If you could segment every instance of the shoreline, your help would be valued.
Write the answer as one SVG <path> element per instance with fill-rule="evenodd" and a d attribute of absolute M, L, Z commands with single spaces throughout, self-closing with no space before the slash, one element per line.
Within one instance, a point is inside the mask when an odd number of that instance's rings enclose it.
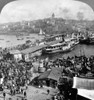
<path fill-rule="evenodd" d="M 11 34 L 13 35 L 9 34 L 11 35 L 7 34 L 0 34 L 0 39 L 1 47 L 4 48 L 16 46 L 22 44 L 27 43 L 25 42 L 29 40 L 33 42 L 34 42 L 34 41 L 43 39 L 44 37 L 44 36 L 36 34 L 37 33 L 31 33 L 33 34 L 25 35 L 19 35 Z M 18 38 L 24 38 L 22 40 L 18 40 Z M 30 38 L 27 38 L 28 37 Z M 7 42 L 8 41 L 10 42 Z"/>
<path fill-rule="evenodd" d="M 17 35 L 23 36 L 21 35 L 26 36 L 32 34 L 38 35 L 38 33 L 33 33 L 21 32 L 4 32 L 6 33 L 2 32 L 4 33 L 0 33 L 0 35 L 14 35 L 18 36 Z M 25 33 L 26 34 L 21 34 L 21 33 Z M 15 34 L 13 34 L 13 33 L 14 33 Z"/>

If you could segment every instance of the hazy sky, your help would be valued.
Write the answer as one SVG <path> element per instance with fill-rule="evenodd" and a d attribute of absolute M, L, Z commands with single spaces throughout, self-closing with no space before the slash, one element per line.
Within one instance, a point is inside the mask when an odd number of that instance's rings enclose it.
<path fill-rule="evenodd" d="M 25 20 L 32 20 L 41 19 L 47 17 L 49 17 L 53 14 L 51 13 L 55 13 L 56 17 L 61 17 L 67 19 L 78 19 L 77 15 L 80 11 L 80 15 L 81 17 L 83 12 L 84 19 L 93 20 L 94 20 L 94 12 L 90 6 L 80 1 L 70 0 L 17 0 L 19 1 L 14 1 L 5 5 L 1 12 L 0 17 L 0 23 L 13 22 Z"/>

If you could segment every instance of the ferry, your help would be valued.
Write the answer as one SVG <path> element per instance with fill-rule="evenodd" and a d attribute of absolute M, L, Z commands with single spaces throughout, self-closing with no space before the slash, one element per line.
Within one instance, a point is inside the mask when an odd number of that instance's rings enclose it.
<path fill-rule="evenodd" d="M 73 42 L 68 42 L 70 43 L 64 42 L 60 42 L 52 45 L 50 45 L 46 47 L 42 50 L 42 54 L 51 54 L 60 52 L 64 53 L 69 52 L 72 50 L 73 50 L 73 49 L 75 45 Z"/>
<path fill-rule="evenodd" d="M 70 38 L 67 37 L 63 39 L 65 40 L 63 41 L 70 43 L 70 42 L 75 45 L 79 44 L 79 38 L 75 37 L 68 37 Z"/>
<path fill-rule="evenodd" d="M 74 45 L 80 44 L 79 43 L 79 39 L 75 38 L 71 38 L 69 42 L 70 42 Z"/>

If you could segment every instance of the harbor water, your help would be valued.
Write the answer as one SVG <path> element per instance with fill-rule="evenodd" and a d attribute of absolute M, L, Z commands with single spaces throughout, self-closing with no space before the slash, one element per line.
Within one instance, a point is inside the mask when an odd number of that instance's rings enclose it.
<path fill-rule="evenodd" d="M 94 55 L 94 45 L 89 45 L 79 44 L 76 46 L 75 47 L 71 52 L 65 53 L 58 53 L 47 55 L 42 55 L 41 58 L 48 58 L 52 60 L 53 59 L 60 58 L 64 57 L 62 58 L 67 58 L 68 56 L 71 57 L 77 55 L 75 56 L 79 56 L 84 55 L 88 57 Z"/>
<path fill-rule="evenodd" d="M 31 43 L 35 42 L 35 41 L 40 39 L 40 41 L 43 37 L 43 36 L 36 34 L 31 34 L 27 36 L 25 35 L 20 36 L 12 35 L 0 35 L 0 47 L 4 48 L 9 47 L 11 47 L 23 44 L 27 41 L 29 40 L 33 42 Z"/>
<path fill-rule="evenodd" d="M 47 58 L 51 59 L 62 58 L 62 57 L 67 58 L 69 55 L 71 57 L 77 55 L 77 56 L 84 55 L 89 56 L 94 55 L 94 45 L 89 45 L 79 44 L 74 47 L 74 48 L 71 52 L 63 53 L 57 53 L 53 54 L 45 55 L 40 56 L 40 58 Z M 0 35 L 0 46 L 3 48 L 13 46 L 19 45 L 24 43 L 28 40 L 31 40 L 33 42 L 39 39 L 40 39 L 44 38 L 40 35 L 36 34 L 31 34 L 28 36 L 22 36 L 18 37 L 15 35 Z M 17 40 L 20 38 L 22 38 L 22 40 Z"/>

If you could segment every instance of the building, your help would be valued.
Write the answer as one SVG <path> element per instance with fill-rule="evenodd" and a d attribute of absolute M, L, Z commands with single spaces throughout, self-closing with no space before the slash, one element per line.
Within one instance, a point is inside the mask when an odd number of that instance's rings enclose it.
<path fill-rule="evenodd" d="M 36 56 L 40 56 L 42 52 L 42 48 L 46 47 L 46 45 L 39 45 L 35 46 L 25 49 L 21 51 L 23 59 L 23 60 L 28 61 L 32 58 Z"/>
<path fill-rule="evenodd" d="M 22 60 L 22 55 L 20 51 L 18 50 L 12 50 L 8 52 L 10 53 L 8 54 L 13 55 L 11 56 L 12 58 L 13 59 L 17 61 Z"/>

